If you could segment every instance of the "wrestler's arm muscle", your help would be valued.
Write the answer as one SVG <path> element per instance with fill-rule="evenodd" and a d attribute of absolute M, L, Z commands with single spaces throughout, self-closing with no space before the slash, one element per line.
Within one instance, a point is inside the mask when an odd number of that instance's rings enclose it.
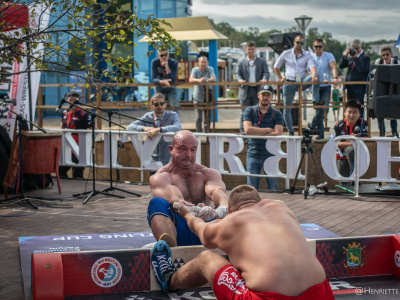
<path fill-rule="evenodd" d="M 202 219 L 196 217 L 191 214 L 185 214 L 185 218 L 187 221 L 188 225 L 192 232 L 196 234 L 199 238 L 203 246 L 211 249 L 219 247 L 215 242 L 215 238 L 217 234 L 218 230 L 218 223 L 223 220 L 213 220 L 215 221 L 205 223 Z"/>
<path fill-rule="evenodd" d="M 207 176 L 207 180 L 205 184 L 205 191 L 207 196 L 212 200 L 216 207 L 221 206 L 219 205 L 227 206 L 228 204 L 228 198 L 226 194 L 226 186 L 224 182 L 222 180 L 221 174 L 217 171 L 213 169 L 208 169 L 203 172 L 205 172 L 205 176 Z"/>
<path fill-rule="evenodd" d="M 185 200 L 180 190 L 175 186 L 173 184 L 171 176 L 169 173 L 159 173 L 150 177 L 150 185 L 153 197 L 161 197 L 167 200 L 172 206 L 174 202 L 178 202 L 181 200 Z"/>

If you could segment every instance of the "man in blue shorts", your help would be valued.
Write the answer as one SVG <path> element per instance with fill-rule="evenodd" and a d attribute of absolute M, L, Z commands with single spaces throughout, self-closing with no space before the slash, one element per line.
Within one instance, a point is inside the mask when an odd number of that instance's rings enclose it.
<path fill-rule="evenodd" d="M 196 163 L 196 157 L 198 142 L 194 134 L 187 130 L 183 130 L 176 133 L 169 148 L 171 155 L 171 162 L 159 169 L 156 174 L 150 177 L 150 185 L 153 197 L 150 201 L 148 207 L 148 213 L 147 217 L 154 236 L 158 241 L 162 235 L 167 235 L 172 238 L 173 244 L 181 246 L 190 245 L 201 245 L 199 238 L 190 230 L 185 219 L 180 214 L 173 211 L 172 207 L 174 202 L 178 202 L 182 199 L 188 205 L 198 205 L 201 209 L 196 215 L 206 221 L 212 220 L 215 215 L 215 219 L 221 219 L 228 214 L 227 209 L 228 199 L 226 195 L 226 187 L 218 171 Z M 215 205 L 215 209 L 209 207 Z"/>

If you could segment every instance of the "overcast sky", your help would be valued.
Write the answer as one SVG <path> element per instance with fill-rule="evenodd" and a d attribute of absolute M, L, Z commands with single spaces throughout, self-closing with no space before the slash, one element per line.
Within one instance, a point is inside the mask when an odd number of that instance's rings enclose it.
<path fill-rule="evenodd" d="M 330 32 L 336 40 L 347 43 L 356 38 L 366 41 L 370 41 L 382 39 L 397 40 L 400 32 L 400 0 L 305 0 L 299 1 L 291 0 L 193 0 L 192 11 L 194 16 L 207 16 L 217 23 L 226 22 L 237 29 L 252 27 L 256 27 L 263 31 L 275 29 L 284 30 L 297 25 L 294 18 L 304 14 L 313 18 L 307 29 L 317 27 L 320 32 Z"/>

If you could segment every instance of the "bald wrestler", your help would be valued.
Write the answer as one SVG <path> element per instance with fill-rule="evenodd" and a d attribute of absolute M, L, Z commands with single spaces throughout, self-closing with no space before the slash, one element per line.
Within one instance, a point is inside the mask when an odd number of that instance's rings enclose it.
<path fill-rule="evenodd" d="M 196 214 L 204 220 L 212 220 L 215 214 L 215 218 L 220 219 L 227 215 L 227 209 L 228 199 L 226 195 L 226 187 L 221 177 L 221 174 L 217 171 L 195 163 L 198 143 L 196 137 L 188 130 L 177 131 L 173 138 L 172 143 L 169 147 L 171 155 L 171 162 L 159 169 L 154 175 L 150 177 L 150 185 L 153 197 L 149 202 L 147 218 L 153 234 L 158 241 L 162 235 L 169 235 L 172 239 L 174 244 L 181 246 L 188 245 L 200 245 L 201 243 L 199 239 L 189 228 L 185 219 L 172 209 L 173 203 L 183 200 L 186 205 L 197 205 L 202 209 Z M 215 210 L 209 206 L 215 207 Z"/>
<path fill-rule="evenodd" d="M 159 241 L 154 247 L 151 254 L 152 265 L 161 289 L 168 292 L 178 289 L 193 289 L 208 283 L 212 286 L 217 299 L 302 299 L 306 300 L 317 299 L 334 299 L 330 286 L 322 266 L 309 249 L 299 223 L 293 212 L 282 201 L 268 200 L 262 200 L 256 190 L 252 186 L 242 185 L 231 191 L 228 208 L 229 214 L 224 219 L 206 223 L 202 220 L 193 216 L 182 200 L 178 211 L 185 217 L 191 230 L 198 235 L 203 245 L 208 248 L 219 248 L 228 255 L 230 262 L 218 254 L 210 251 L 204 251 L 196 258 L 183 266 L 174 273 L 171 263 L 169 245 L 164 241 Z"/>

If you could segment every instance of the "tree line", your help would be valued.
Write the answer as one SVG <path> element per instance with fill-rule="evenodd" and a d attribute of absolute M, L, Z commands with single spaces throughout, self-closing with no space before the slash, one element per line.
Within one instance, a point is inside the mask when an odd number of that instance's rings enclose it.
<path fill-rule="evenodd" d="M 243 29 L 237 30 L 228 23 L 226 22 L 215 23 L 212 19 L 211 22 L 216 30 L 220 32 L 229 38 L 229 41 L 221 41 L 220 46 L 230 45 L 234 45 L 238 46 L 242 43 L 251 40 L 255 42 L 258 47 L 268 47 L 268 36 L 277 33 L 282 33 L 282 31 L 275 29 L 267 31 L 261 31 L 256 27 L 250 27 L 247 29 Z M 312 44 L 315 39 L 319 38 L 323 40 L 325 45 L 324 50 L 332 53 L 338 63 L 342 57 L 344 51 L 348 45 L 344 42 L 342 42 L 334 38 L 330 32 L 320 32 L 315 26 L 306 32 L 306 45 L 312 48 Z M 363 49 L 371 58 L 371 62 L 375 61 L 380 55 L 372 51 L 371 50 L 371 45 L 393 43 L 394 45 L 395 41 L 379 40 L 380 41 L 364 42 L 363 40 Z M 299 31 L 295 26 L 289 29 L 294 32 Z"/>

